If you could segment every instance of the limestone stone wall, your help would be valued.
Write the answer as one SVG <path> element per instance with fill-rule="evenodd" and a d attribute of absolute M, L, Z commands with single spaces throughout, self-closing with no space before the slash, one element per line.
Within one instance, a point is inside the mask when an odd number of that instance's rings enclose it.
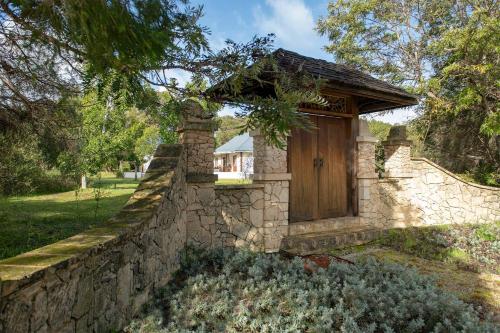
<path fill-rule="evenodd" d="M 288 235 L 289 203 L 289 182 L 291 178 L 291 174 L 287 172 L 287 147 L 279 148 L 267 144 L 264 137 L 257 131 L 249 133 L 253 137 L 254 149 L 254 166 L 253 183 L 264 185 L 264 231 L 264 248 L 266 252 L 278 252 L 283 238 Z"/>
<path fill-rule="evenodd" d="M 93 229 L 56 243 L 0 262 L 0 332 L 105 332 L 121 329 L 141 308 L 158 288 L 164 286 L 179 264 L 179 253 L 186 245 L 186 204 L 184 151 L 181 145 L 159 147 L 144 179 L 123 209 L 102 227 Z"/>
<path fill-rule="evenodd" d="M 214 181 L 218 178 L 213 172 L 213 160 L 214 144 L 213 125 L 212 118 L 206 115 L 199 104 L 193 101 L 186 101 L 182 109 L 181 126 L 179 130 L 180 135 L 179 140 L 181 144 L 185 147 L 186 154 L 185 154 L 187 193 L 187 239 L 188 243 L 196 246 L 208 248 L 218 246 L 220 242 L 221 235 L 215 223 L 217 213 L 215 203 Z"/>
<path fill-rule="evenodd" d="M 220 236 L 221 245 L 228 247 L 247 247 L 254 251 L 264 251 L 264 185 L 260 184 L 251 184 L 247 185 L 231 185 L 215 186 L 217 214 L 216 223 Z"/>
<path fill-rule="evenodd" d="M 382 179 L 369 176 L 372 171 L 370 163 L 371 145 L 375 145 L 369 140 L 358 140 L 359 159 L 357 168 L 370 170 L 358 170 L 359 208 L 359 215 L 364 226 L 384 229 L 399 227 L 432 225 L 437 224 L 470 223 L 479 223 L 500 221 L 500 188 L 493 188 L 465 182 L 454 174 L 423 158 L 411 158 L 410 153 L 411 142 L 406 139 L 406 132 L 404 127 L 398 126 L 391 130 L 388 140 L 384 141 L 385 165 L 385 172 Z M 359 150 L 360 144 L 365 146 Z"/>

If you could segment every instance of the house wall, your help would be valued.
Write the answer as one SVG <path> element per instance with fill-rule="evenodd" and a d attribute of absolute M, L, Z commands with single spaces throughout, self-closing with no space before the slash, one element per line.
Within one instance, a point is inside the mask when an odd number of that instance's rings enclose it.
<path fill-rule="evenodd" d="M 217 172 L 242 172 L 248 174 L 253 174 L 253 153 L 245 152 L 238 153 L 218 154 L 214 155 L 214 168 Z M 226 166 L 228 167 L 227 171 L 224 171 L 223 158 L 226 158 Z M 237 161 L 234 164 L 233 161 Z"/>

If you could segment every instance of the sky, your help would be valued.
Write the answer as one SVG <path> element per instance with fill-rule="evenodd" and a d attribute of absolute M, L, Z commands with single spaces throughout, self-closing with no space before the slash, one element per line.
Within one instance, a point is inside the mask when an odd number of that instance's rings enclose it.
<path fill-rule="evenodd" d="M 329 61 L 333 61 L 333 56 L 324 51 L 324 46 L 328 44 L 328 39 L 318 34 L 315 30 L 316 23 L 319 18 L 327 14 L 328 0 L 204 0 L 192 0 L 192 4 L 200 4 L 204 6 L 204 16 L 200 23 L 210 29 L 209 39 L 211 47 L 215 49 L 223 47 L 225 39 L 231 39 L 237 42 L 246 42 L 256 35 L 265 35 L 273 32 L 276 36 L 274 46 L 277 48 L 281 47 L 304 55 Z M 392 123 L 402 123 L 414 117 L 414 112 L 410 110 L 400 109 L 384 115 L 372 114 L 371 118 Z M 177 73 L 180 82 L 190 79 L 185 74 Z M 232 114 L 235 110 L 225 107 L 220 114 Z"/>

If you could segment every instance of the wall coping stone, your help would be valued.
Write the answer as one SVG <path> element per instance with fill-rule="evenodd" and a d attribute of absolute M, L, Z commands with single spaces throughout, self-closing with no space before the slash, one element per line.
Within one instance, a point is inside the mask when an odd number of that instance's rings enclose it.
<path fill-rule="evenodd" d="M 221 190 L 219 191 L 230 190 L 240 190 L 257 189 L 261 189 L 265 187 L 265 185 L 261 183 L 258 183 L 254 184 L 244 184 L 224 185 L 215 185 L 215 190 Z"/>
<path fill-rule="evenodd" d="M 495 187 L 487 186 L 470 182 L 463 179 L 458 176 L 452 172 L 427 159 L 426 158 L 418 157 L 419 158 L 415 157 L 410 159 L 413 161 L 421 161 L 426 163 L 434 167 L 443 172 L 449 176 L 463 183 L 477 188 L 490 190 L 495 191 L 500 191 L 500 187 Z"/>
<path fill-rule="evenodd" d="M 256 181 L 272 181 L 287 180 L 291 180 L 291 173 L 262 173 L 258 174 L 255 174 L 251 175 L 251 179 L 255 180 Z"/>

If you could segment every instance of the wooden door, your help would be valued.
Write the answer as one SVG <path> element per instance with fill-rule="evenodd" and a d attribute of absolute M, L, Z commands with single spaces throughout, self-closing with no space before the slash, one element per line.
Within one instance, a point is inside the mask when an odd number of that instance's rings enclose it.
<path fill-rule="evenodd" d="M 320 161 L 318 169 L 318 218 L 324 218 L 346 216 L 348 211 L 348 173 L 347 166 L 348 132 L 347 127 L 348 120 L 342 119 L 322 117 L 318 122 L 318 157 Z"/>
<path fill-rule="evenodd" d="M 300 129 L 293 129 L 289 140 L 288 153 L 288 164 L 292 177 L 290 185 L 290 222 L 303 221 L 324 218 L 346 216 L 348 212 L 349 199 L 348 188 L 347 151 L 349 128 L 349 120 L 315 116 L 309 116 L 316 128 L 313 132 Z"/>
<path fill-rule="evenodd" d="M 292 176 L 290 184 L 290 221 L 298 221 L 311 220 L 317 218 L 317 197 L 318 193 L 317 180 L 318 176 L 314 161 L 317 157 L 317 143 L 318 135 L 317 130 L 309 131 L 296 128 L 291 131 L 288 149 L 288 166 Z M 311 116 L 309 120 L 317 127 L 317 116 Z"/>

